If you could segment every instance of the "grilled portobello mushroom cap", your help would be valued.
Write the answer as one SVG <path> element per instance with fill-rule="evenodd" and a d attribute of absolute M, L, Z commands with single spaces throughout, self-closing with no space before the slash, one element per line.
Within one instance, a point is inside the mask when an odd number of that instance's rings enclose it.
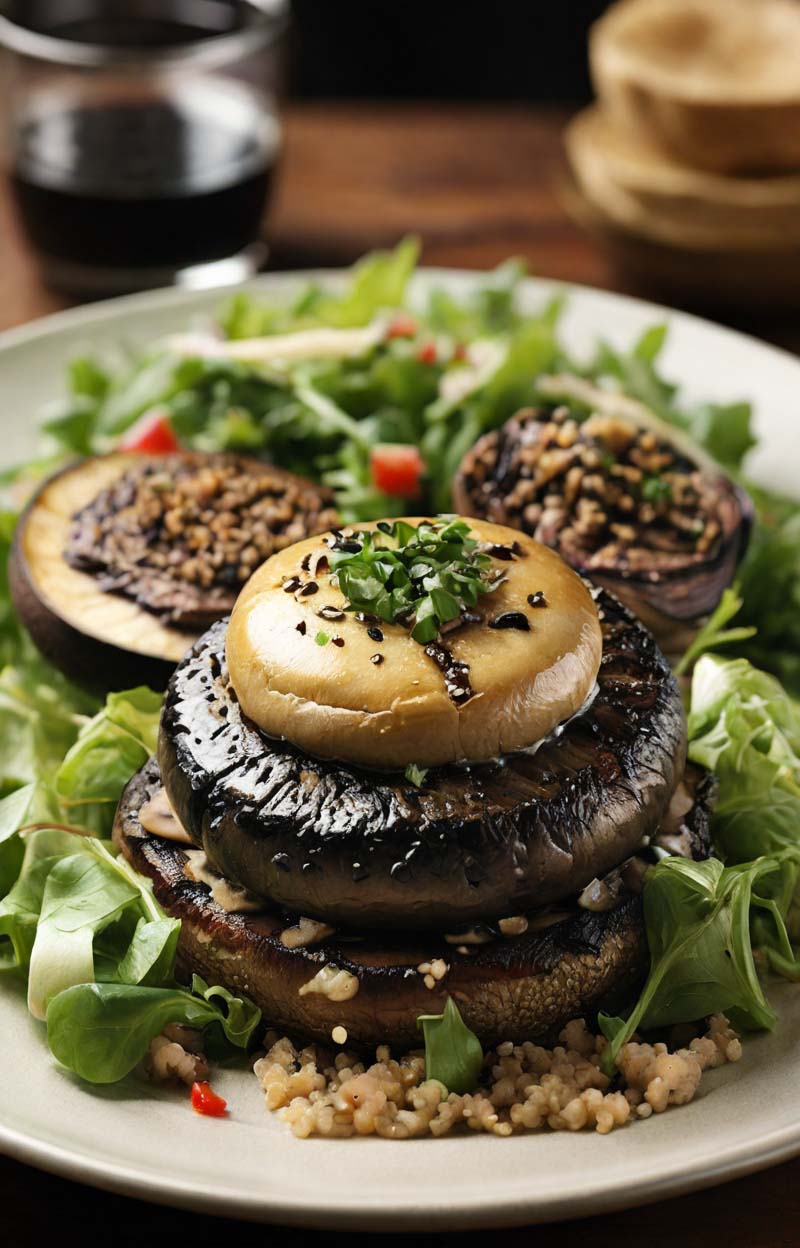
<path fill-rule="evenodd" d="M 461 925 L 523 912 L 576 892 L 626 858 L 657 825 L 685 768 L 685 720 L 677 684 L 653 639 L 632 614 L 604 590 L 594 590 L 604 641 L 595 701 L 538 748 L 475 767 L 449 766 L 430 771 L 418 789 L 400 774 L 371 772 L 305 755 L 286 742 L 269 739 L 243 717 L 225 667 L 225 621 L 214 624 L 183 661 L 169 684 L 160 731 L 159 758 L 166 792 L 183 826 L 221 874 L 281 907 L 338 925 L 454 931 Z"/>
<path fill-rule="evenodd" d="M 649 627 L 668 654 L 683 650 L 700 621 L 715 608 L 746 548 L 752 520 L 752 505 L 747 495 L 677 431 L 670 429 L 635 401 L 606 394 L 577 378 L 560 381 L 589 415 L 585 420 L 575 403 L 521 410 L 499 429 L 486 433 L 464 457 L 454 483 L 455 507 L 461 513 L 518 528 L 557 550 L 573 568 L 614 592 Z"/>
<path fill-rule="evenodd" d="M 40 651 L 73 680 L 102 692 L 143 682 L 162 689 L 190 643 L 214 621 L 230 611 L 243 584 L 262 561 L 283 547 L 327 529 L 338 520 L 329 491 L 257 459 L 235 455 L 186 452 L 167 455 L 116 453 L 72 463 L 44 482 L 20 517 L 10 563 L 10 585 L 16 608 Z"/>
<path fill-rule="evenodd" d="M 178 972 L 187 980 L 193 972 L 251 998 L 262 1010 L 267 1023 L 329 1044 L 332 1027 L 344 1025 L 349 1043 L 366 1047 L 388 1042 L 400 1047 L 419 1044 L 418 1015 L 441 1011 L 448 995 L 454 998 L 467 1024 L 487 1046 L 505 1040 L 551 1041 L 572 1017 L 592 1019 L 600 1008 L 612 1011 L 624 1005 L 647 971 L 647 948 L 636 872 L 622 877 L 630 883 L 609 889 L 610 908 L 594 912 L 578 907 L 573 899 L 553 912 L 530 916 L 526 932 L 509 939 L 489 930 L 487 943 L 460 947 L 431 934 L 396 934 L 374 931 L 330 933 L 317 943 L 288 949 L 280 935 L 298 920 L 271 906 L 256 914 L 227 912 L 211 895 L 209 886 L 187 877 L 185 847 L 145 831 L 138 814 L 162 787 L 157 761 L 153 759 L 131 780 L 122 797 L 114 826 L 114 842 L 135 869 L 153 881 L 154 894 L 169 914 L 182 919 L 178 950 Z M 668 826 L 671 839 L 680 838 L 684 852 L 698 858 L 708 857 L 710 807 L 715 795 L 714 777 L 687 767 L 688 801 Z M 335 1001 L 318 992 L 299 993 L 327 965 L 345 972 L 353 996 Z M 418 967 L 439 957 L 449 966 L 446 975 L 429 990 Z"/>

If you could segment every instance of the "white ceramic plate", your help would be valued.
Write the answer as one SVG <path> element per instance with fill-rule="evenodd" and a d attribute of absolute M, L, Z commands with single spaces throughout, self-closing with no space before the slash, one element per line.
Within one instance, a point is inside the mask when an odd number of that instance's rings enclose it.
<path fill-rule="evenodd" d="M 223 1071 L 213 1080 L 231 1106 L 228 1120 L 202 1119 L 191 1112 L 185 1097 L 131 1082 L 109 1088 L 90 1089 L 57 1067 L 48 1054 L 41 1027 L 27 1015 L 18 985 L 0 982 L 0 1033 L 5 1075 L 0 1112 L 0 1149 L 24 1161 L 75 1179 L 155 1201 L 250 1218 L 311 1226 L 391 1230 L 472 1228 L 585 1215 L 639 1203 L 723 1181 L 800 1153 L 800 1115 L 791 1088 L 800 1073 L 800 991 L 784 984 L 773 995 L 783 1020 L 776 1033 L 747 1041 L 742 1062 L 706 1076 L 696 1102 L 603 1138 L 590 1134 L 528 1135 L 509 1139 L 472 1135 L 395 1143 L 373 1139 L 296 1141 L 276 1117 L 267 1113 L 256 1081 L 250 1073 Z M 691 398 L 724 401 L 753 397 L 760 445 L 748 467 L 758 479 L 779 489 L 797 490 L 799 463 L 797 397 L 800 392 L 800 360 L 751 339 L 683 314 L 598 291 L 570 287 L 562 332 L 572 350 L 588 353 L 599 334 L 617 345 L 629 345 L 646 326 L 667 319 L 671 328 L 663 366 Z M 42 404 L 61 393 L 63 364 L 85 348 L 112 352 L 120 343 L 139 344 L 208 314 L 223 297 L 217 291 L 201 294 L 168 292 L 134 297 L 53 317 L 0 338 L 2 390 L 2 461 L 11 462 L 32 453 L 36 444 L 35 416 Z M 337 274 L 264 277 L 251 285 L 271 295 L 292 291 L 309 278 L 336 283 Z M 476 275 L 441 271 L 420 275 L 419 287 L 432 280 L 463 290 Z M 563 287 L 530 280 L 522 292 L 532 310 Z"/>

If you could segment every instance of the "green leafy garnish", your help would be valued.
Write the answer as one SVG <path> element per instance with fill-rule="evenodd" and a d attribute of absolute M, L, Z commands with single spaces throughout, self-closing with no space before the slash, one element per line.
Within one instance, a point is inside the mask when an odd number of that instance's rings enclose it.
<path fill-rule="evenodd" d="M 315 641 L 318 646 L 325 646 L 330 640 L 330 635 L 322 631 L 318 631 L 315 636 Z"/>
<path fill-rule="evenodd" d="M 740 862 L 800 844 L 800 708 L 774 677 L 756 668 L 743 658 L 725 660 L 715 655 L 703 655 L 694 669 L 688 725 L 690 759 L 718 774 L 721 789 L 712 824 L 716 846 L 727 861 Z"/>
<path fill-rule="evenodd" d="M 475 606 L 480 596 L 497 588 L 504 577 L 495 570 L 492 558 L 481 550 L 466 521 L 442 516 L 438 521 L 412 525 L 404 521 L 380 524 L 377 531 L 359 531 L 346 539 L 346 549 L 333 549 L 330 555 L 331 575 L 353 610 L 371 614 L 387 622 L 401 622 L 410 625 L 412 638 L 423 645 L 437 637 L 443 624 L 459 618 L 464 610 Z"/>
<path fill-rule="evenodd" d="M 405 769 L 405 778 L 412 784 L 417 787 L 421 787 L 424 783 L 428 773 L 428 769 L 420 768 L 416 763 L 409 763 Z"/>
<path fill-rule="evenodd" d="M 134 987 L 113 983 L 84 983 L 65 990 L 52 1001 L 47 1014 L 47 1037 L 52 1052 L 61 1063 L 92 1084 L 107 1084 L 124 1078 L 146 1055 L 150 1041 L 170 1023 L 181 1023 L 200 1030 L 218 1029 L 230 1045 L 241 1050 L 247 1049 L 261 1017 L 259 1010 L 249 1002 L 218 988 L 210 988 L 195 975 L 191 991 L 178 987 Z"/>
<path fill-rule="evenodd" d="M 680 675 L 689 670 L 701 655 L 722 645 L 727 645 L 747 640 L 755 634 L 756 630 L 752 627 L 739 627 L 726 630 L 725 625 L 738 613 L 742 605 L 742 600 L 736 588 L 726 588 L 717 607 L 708 620 L 698 633 L 674 668 L 676 674 Z"/>
<path fill-rule="evenodd" d="M 479 1039 L 465 1024 L 454 1001 L 449 996 L 441 1015 L 421 1015 L 416 1021 L 423 1029 L 425 1044 L 426 1078 L 439 1081 L 449 1092 L 460 1094 L 473 1092 L 476 1088 L 483 1064 L 483 1051 Z"/>
<path fill-rule="evenodd" d="M 644 479 L 641 490 L 642 495 L 645 500 L 656 504 L 661 502 L 670 500 L 672 496 L 672 487 L 670 482 L 663 477 L 655 476 L 649 476 Z"/>
<path fill-rule="evenodd" d="M 638 1028 L 657 1028 L 698 1019 L 723 1011 L 739 1026 L 771 1030 L 778 1019 L 765 997 L 756 971 L 751 944 L 750 925 L 752 907 L 768 906 L 777 926 L 774 939 L 783 950 L 788 943 L 784 916 L 769 904 L 786 871 L 796 880 L 800 855 L 796 850 L 782 855 L 760 858 L 750 863 L 726 867 L 716 858 L 698 862 L 676 857 L 665 858 L 645 876 L 643 899 L 646 929 L 651 961 L 648 978 L 636 1005 L 625 1019 L 600 1015 L 601 1028 L 611 1043 L 603 1054 L 603 1069 L 612 1075 L 619 1051 Z"/>

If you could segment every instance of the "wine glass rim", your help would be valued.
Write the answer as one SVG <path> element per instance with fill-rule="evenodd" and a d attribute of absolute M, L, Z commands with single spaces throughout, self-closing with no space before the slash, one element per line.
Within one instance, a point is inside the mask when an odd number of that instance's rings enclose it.
<path fill-rule="evenodd" d="M 239 30 L 198 38 L 184 43 L 159 47 L 132 44 L 123 46 L 97 42 L 74 40 L 37 31 L 13 20 L 0 7 L 0 47 L 22 56 L 57 65 L 84 68 L 100 68 L 110 65 L 137 65 L 154 63 L 161 67 L 174 63 L 212 65 L 226 62 L 266 48 L 282 34 L 288 24 L 289 0 L 239 0 L 240 5 L 251 11 L 252 19 L 247 26 Z"/>

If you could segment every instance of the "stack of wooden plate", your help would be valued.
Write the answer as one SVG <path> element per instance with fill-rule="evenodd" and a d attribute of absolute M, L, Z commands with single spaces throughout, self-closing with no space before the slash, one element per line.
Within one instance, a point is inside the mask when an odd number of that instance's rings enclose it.
<path fill-rule="evenodd" d="M 743 304 L 800 303 L 800 0 L 619 0 L 592 29 L 589 54 L 599 102 L 576 117 L 567 128 L 566 145 L 572 174 L 568 200 L 577 218 L 602 237 L 624 267 L 674 293 L 717 304 L 729 299 Z"/>

